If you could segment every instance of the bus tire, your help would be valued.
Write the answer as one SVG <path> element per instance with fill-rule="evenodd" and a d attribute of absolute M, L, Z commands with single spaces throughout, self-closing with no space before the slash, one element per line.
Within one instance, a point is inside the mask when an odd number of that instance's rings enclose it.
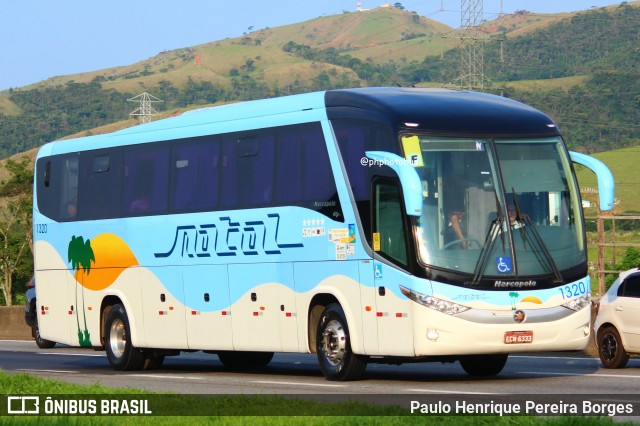
<path fill-rule="evenodd" d="M 165 359 L 165 355 L 160 354 L 153 352 L 144 352 L 144 362 L 142 368 L 144 370 L 153 370 L 161 368 Z"/>
<path fill-rule="evenodd" d="M 274 355 L 274 352 L 257 352 L 235 351 L 221 351 L 216 354 L 225 367 L 236 370 L 240 370 L 258 368 L 266 367 L 271 361 Z"/>
<path fill-rule="evenodd" d="M 32 328 L 32 334 L 34 337 L 35 342 L 38 347 L 42 349 L 46 349 L 53 348 L 56 344 L 56 342 L 45 339 L 41 337 L 39 329 L 38 318 L 36 317 L 34 324 Z"/>
<path fill-rule="evenodd" d="M 114 369 L 122 371 L 137 370 L 143 368 L 145 360 L 144 353 L 139 349 L 133 347 L 130 337 L 131 336 L 130 327 L 127 314 L 123 305 L 119 304 L 114 304 L 108 313 L 105 322 L 104 337 L 105 335 L 105 348 L 108 360 Z"/>
<path fill-rule="evenodd" d="M 620 335 L 616 328 L 612 326 L 607 326 L 599 331 L 598 336 L 598 352 L 601 363 L 605 368 L 614 369 L 625 367 L 629 359 L 629 355 L 625 351 Z"/>
<path fill-rule="evenodd" d="M 341 381 L 356 380 L 360 378 L 366 369 L 367 362 L 365 357 L 354 354 L 351 348 L 349 329 L 343 309 L 339 304 L 334 303 L 327 306 L 324 310 L 318 322 L 316 336 L 316 351 L 320 368 L 326 379 L 332 381 Z"/>
<path fill-rule="evenodd" d="M 466 356 L 459 359 L 461 365 L 465 372 L 472 376 L 493 376 L 498 374 L 503 370 L 508 358 L 508 354 L 498 354 L 494 355 L 480 355 Z"/>

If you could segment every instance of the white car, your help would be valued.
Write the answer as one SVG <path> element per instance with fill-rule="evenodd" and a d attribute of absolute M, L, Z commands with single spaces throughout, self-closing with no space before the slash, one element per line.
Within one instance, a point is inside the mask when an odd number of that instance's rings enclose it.
<path fill-rule="evenodd" d="M 594 325 L 594 329 L 599 356 L 603 366 L 607 368 L 622 368 L 627 364 L 630 355 L 640 354 L 640 267 L 621 273 L 606 293 L 597 304 L 597 315 Z"/>

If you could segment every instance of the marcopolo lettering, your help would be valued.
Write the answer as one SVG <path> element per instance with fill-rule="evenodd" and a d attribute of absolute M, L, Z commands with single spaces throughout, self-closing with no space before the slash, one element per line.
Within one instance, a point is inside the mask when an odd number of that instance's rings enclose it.
<path fill-rule="evenodd" d="M 538 282 L 534 280 L 520 281 L 511 281 L 497 280 L 493 283 L 495 288 L 523 288 L 536 287 Z"/>

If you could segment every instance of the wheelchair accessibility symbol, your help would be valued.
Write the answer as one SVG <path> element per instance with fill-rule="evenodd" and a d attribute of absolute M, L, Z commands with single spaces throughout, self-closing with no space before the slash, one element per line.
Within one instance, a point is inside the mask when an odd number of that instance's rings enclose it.
<path fill-rule="evenodd" d="M 374 275 L 375 279 L 381 279 L 383 278 L 382 269 L 382 265 L 378 264 L 375 264 Z"/>
<path fill-rule="evenodd" d="M 510 257 L 500 257 L 496 259 L 496 267 L 498 272 L 501 273 L 507 273 L 511 272 L 512 268 L 512 264 L 511 259 Z"/>

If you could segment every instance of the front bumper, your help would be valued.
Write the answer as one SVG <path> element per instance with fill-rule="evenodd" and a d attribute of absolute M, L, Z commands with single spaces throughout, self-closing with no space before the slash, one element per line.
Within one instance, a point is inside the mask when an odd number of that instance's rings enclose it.
<path fill-rule="evenodd" d="M 472 321 L 414 305 L 413 310 L 415 323 L 414 332 L 414 347 L 416 356 L 489 354 L 506 353 L 583 350 L 588 344 L 590 333 L 590 309 L 586 307 L 578 311 L 569 311 L 566 316 L 543 322 L 527 322 L 503 321 L 499 323 L 487 323 Z M 505 343 L 506 332 L 532 332 L 532 338 L 530 343 Z M 510 318 L 509 311 L 505 311 L 505 316 Z"/>

